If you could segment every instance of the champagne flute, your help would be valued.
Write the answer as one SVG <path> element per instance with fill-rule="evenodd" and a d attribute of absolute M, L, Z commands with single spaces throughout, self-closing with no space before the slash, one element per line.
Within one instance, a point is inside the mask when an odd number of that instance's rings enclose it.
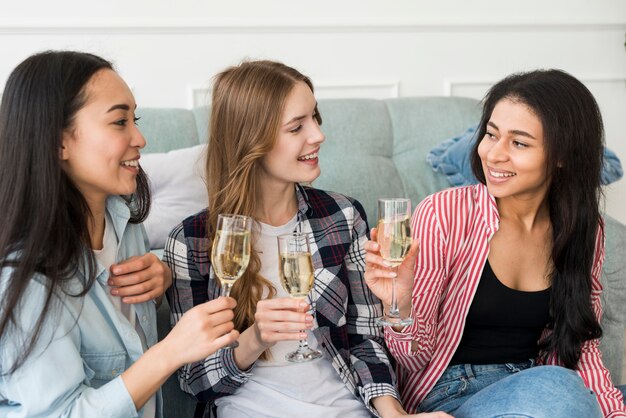
<path fill-rule="evenodd" d="M 411 204 L 410 199 L 404 199 L 397 198 L 393 199 L 378 199 L 378 213 L 377 240 L 380 247 L 380 252 L 383 259 L 390 263 L 392 268 L 400 265 L 404 259 L 410 248 L 412 240 L 411 229 Z M 391 302 L 388 314 L 377 320 L 377 325 L 394 326 L 405 326 L 413 324 L 412 318 L 401 318 L 397 303 L 396 279 L 392 278 L 392 289 Z"/>
<path fill-rule="evenodd" d="M 305 298 L 311 290 L 314 282 L 313 268 L 310 249 L 310 243 L 311 235 L 306 233 L 294 233 L 278 236 L 279 266 L 279 278 L 284 289 L 294 298 Z M 288 361 L 298 363 L 311 361 L 321 357 L 322 353 L 309 347 L 306 339 L 301 339 L 297 350 L 286 355 L 285 358 Z M 303 333 L 304 329 L 299 332 Z"/>
<path fill-rule="evenodd" d="M 240 215 L 218 214 L 216 232 L 213 242 L 211 256 L 211 260 L 213 269 L 220 282 L 222 288 L 221 295 L 228 297 L 232 286 L 244 273 L 248 265 L 250 257 L 250 243 L 251 225 L 252 221 L 249 217 Z M 238 346 L 237 341 L 224 348 L 234 348 Z"/>

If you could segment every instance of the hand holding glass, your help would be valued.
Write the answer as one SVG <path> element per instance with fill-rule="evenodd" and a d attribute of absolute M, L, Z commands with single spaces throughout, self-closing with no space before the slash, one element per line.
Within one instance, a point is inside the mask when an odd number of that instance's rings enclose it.
<path fill-rule="evenodd" d="M 302 233 L 294 233 L 292 234 L 278 236 L 279 265 L 279 274 L 281 283 L 283 287 L 292 297 L 301 298 L 305 298 L 312 289 L 314 281 L 314 275 L 309 242 L 312 238 L 310 234 Z M 306 339 L 301 339 L 297 350 L 286 355 L 285 360 L 292 362 L 307 362 L 321 357 L 322 353 L 309 347 Z"/>
<path fill-rule="evenodd" d="M 220 214 L 217 221 L 216 232 L 213 242 L 211 256 L 212 267 L 222 286 L 222 296 L 229 296 L 231 287 L 244 273 L 248 265 L 250 257 L 250 237 L 252 220 L 248 217 L 240 215 L 226 215 Z M 225 348 L 235 348 L 238 344 L 235 342 Z"/>
<path fill-rule="evenodd" d="M 402 263 L 411 246 L 412 238 L 410 226 L 411 226 L 411 203 L 409 199 L 378 199 L 378 213 L 377 240 L 380 247 L 380 252 L 383 259 L 390 263 L 392 267 L 397 267 Z M 396 283 L 396 279 L 392 278 L 392 289 L 391 302 L 388 314 L 377 320 L 377 325 L 400 326 L 406 326 L 413 323 L 412 318 L 401 318 L 397 304 Z"/>

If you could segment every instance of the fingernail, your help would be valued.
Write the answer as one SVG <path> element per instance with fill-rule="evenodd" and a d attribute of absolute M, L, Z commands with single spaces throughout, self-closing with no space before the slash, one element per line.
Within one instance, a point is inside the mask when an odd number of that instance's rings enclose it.
<path fill-rule="evenodd" d="M 299 338 L 304 340 L 305 339 L 307 338 L 307 334 L 306 333 L 302 333 Z"/>
<path fill-rule="evenodd" d="M 112 289 L 111 292 L 112 295 L 118 295 L 119 291 L 116 289 Z"/>
<path fill-rule="evenodd" d="M 119 267 L 116 267 L 112 268 L 112 270 L 113 274 L 117 275 L 121 273 L 121 269 Z"/>
<path fill-rule="evenodd" d="M 299 307 L 304 308 L 308 307 L 308 303 L 306 301 L 302 300 L 301 302 L 300 300 Z"/>
<path fill-rule="evenodd" d="M 313 320 L 313 319 L 312 315 L 306 315 L 305 319 L 307 323 L 308 322 L 312 322 Z"/>
<path fill-rule="evenodd" d="M 391 267 L 393 266 L 392 263 L 386 260 L 382 260 L 384 261 L 382 262 L 384 266 L 385 265 L 387 267 Z"/>
<path fill-rule="evenodd" d="M 109 279 L 107 283 L 108 283 L 108 285 L 112 286 L 114 283 L 112 279 Z"/>
<path fill-rule="evenodd" d="M 397 278 L 397 273 L 392 271 L 393 272 L 389 272 L 389 277 L 395 278 L 396 276 Z"/>

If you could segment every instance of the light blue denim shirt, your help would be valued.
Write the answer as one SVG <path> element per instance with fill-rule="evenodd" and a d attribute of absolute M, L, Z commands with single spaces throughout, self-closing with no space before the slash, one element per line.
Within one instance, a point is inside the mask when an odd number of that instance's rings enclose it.
<path fill-rule="evenodd" d="M 0 377 L 0 417 L 142 417 L 142 411 L 137 411 L 120 375 L 144 353 L 140 337 L 124 316 L 111 304 L 106 288 L 109 273 L 103 266 L 98 265 L 97 281 L 84 297 L 72 297 L 60 291 L 53 297 L 52 308 L 48 314 L 35 350 L 14 374 Z M 4 371 L 20 352 L 25 342 L 25 333 L 32 329 L 44 303 L 46 291 L 46 278 L 36 275 L 30 283 L 17 310 L 17 326 L 12 328 L 0 349 L 0 361 Z M 118 239 L 117 262 L 148 252 L 149 246 L 143 226 L 129 223 L 130 211 L 122 197 L 114 196 L 107 199 L 107 207 Z M 136 305 L 137 317 L 145 335 L 148 348 L 157 342 L 155 303 L 151 301 Z M 68 292 L 75 294 L 81 290 L 85 279 L 84 272 L 80 272 L 70 281 Z M 0 301 L 7 285 L 8 268 L 0 273 Z M 157 418 L 162 416 L 160 391 L 157 395 Z"/>

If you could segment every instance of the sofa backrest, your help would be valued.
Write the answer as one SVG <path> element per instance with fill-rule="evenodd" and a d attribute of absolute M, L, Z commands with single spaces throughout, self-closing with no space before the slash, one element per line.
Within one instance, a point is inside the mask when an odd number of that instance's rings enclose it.
<path fill-rule="evenodd" d="M 449 186 L 445 176 L 432 170 L 426 161 L 428 151 L 441 142 L 463 132 L 478 121 L 481 109 L 477 100 L 466 98 L 431 97 L 413 97 L 383 100 L 367 99 L 328 99 L 319 101 L 319 109 L 323 119 L 322 130 L 327 138 L 320 151 L 321 176 L 314 182 L 314 187 L 344 193 L 357 199 L 365 206 L 370 226 L 375 224 L 377 199 L 383 197 L 411 197 L 414 206 L 428 195 Z M 205 106 L 190 110 L 146 108 L 137 112 L 141 118 L 140 127 L 148 143 L 143 153 L 165 152 L 206 142 L 209 116 L 209 108 Z"/>

